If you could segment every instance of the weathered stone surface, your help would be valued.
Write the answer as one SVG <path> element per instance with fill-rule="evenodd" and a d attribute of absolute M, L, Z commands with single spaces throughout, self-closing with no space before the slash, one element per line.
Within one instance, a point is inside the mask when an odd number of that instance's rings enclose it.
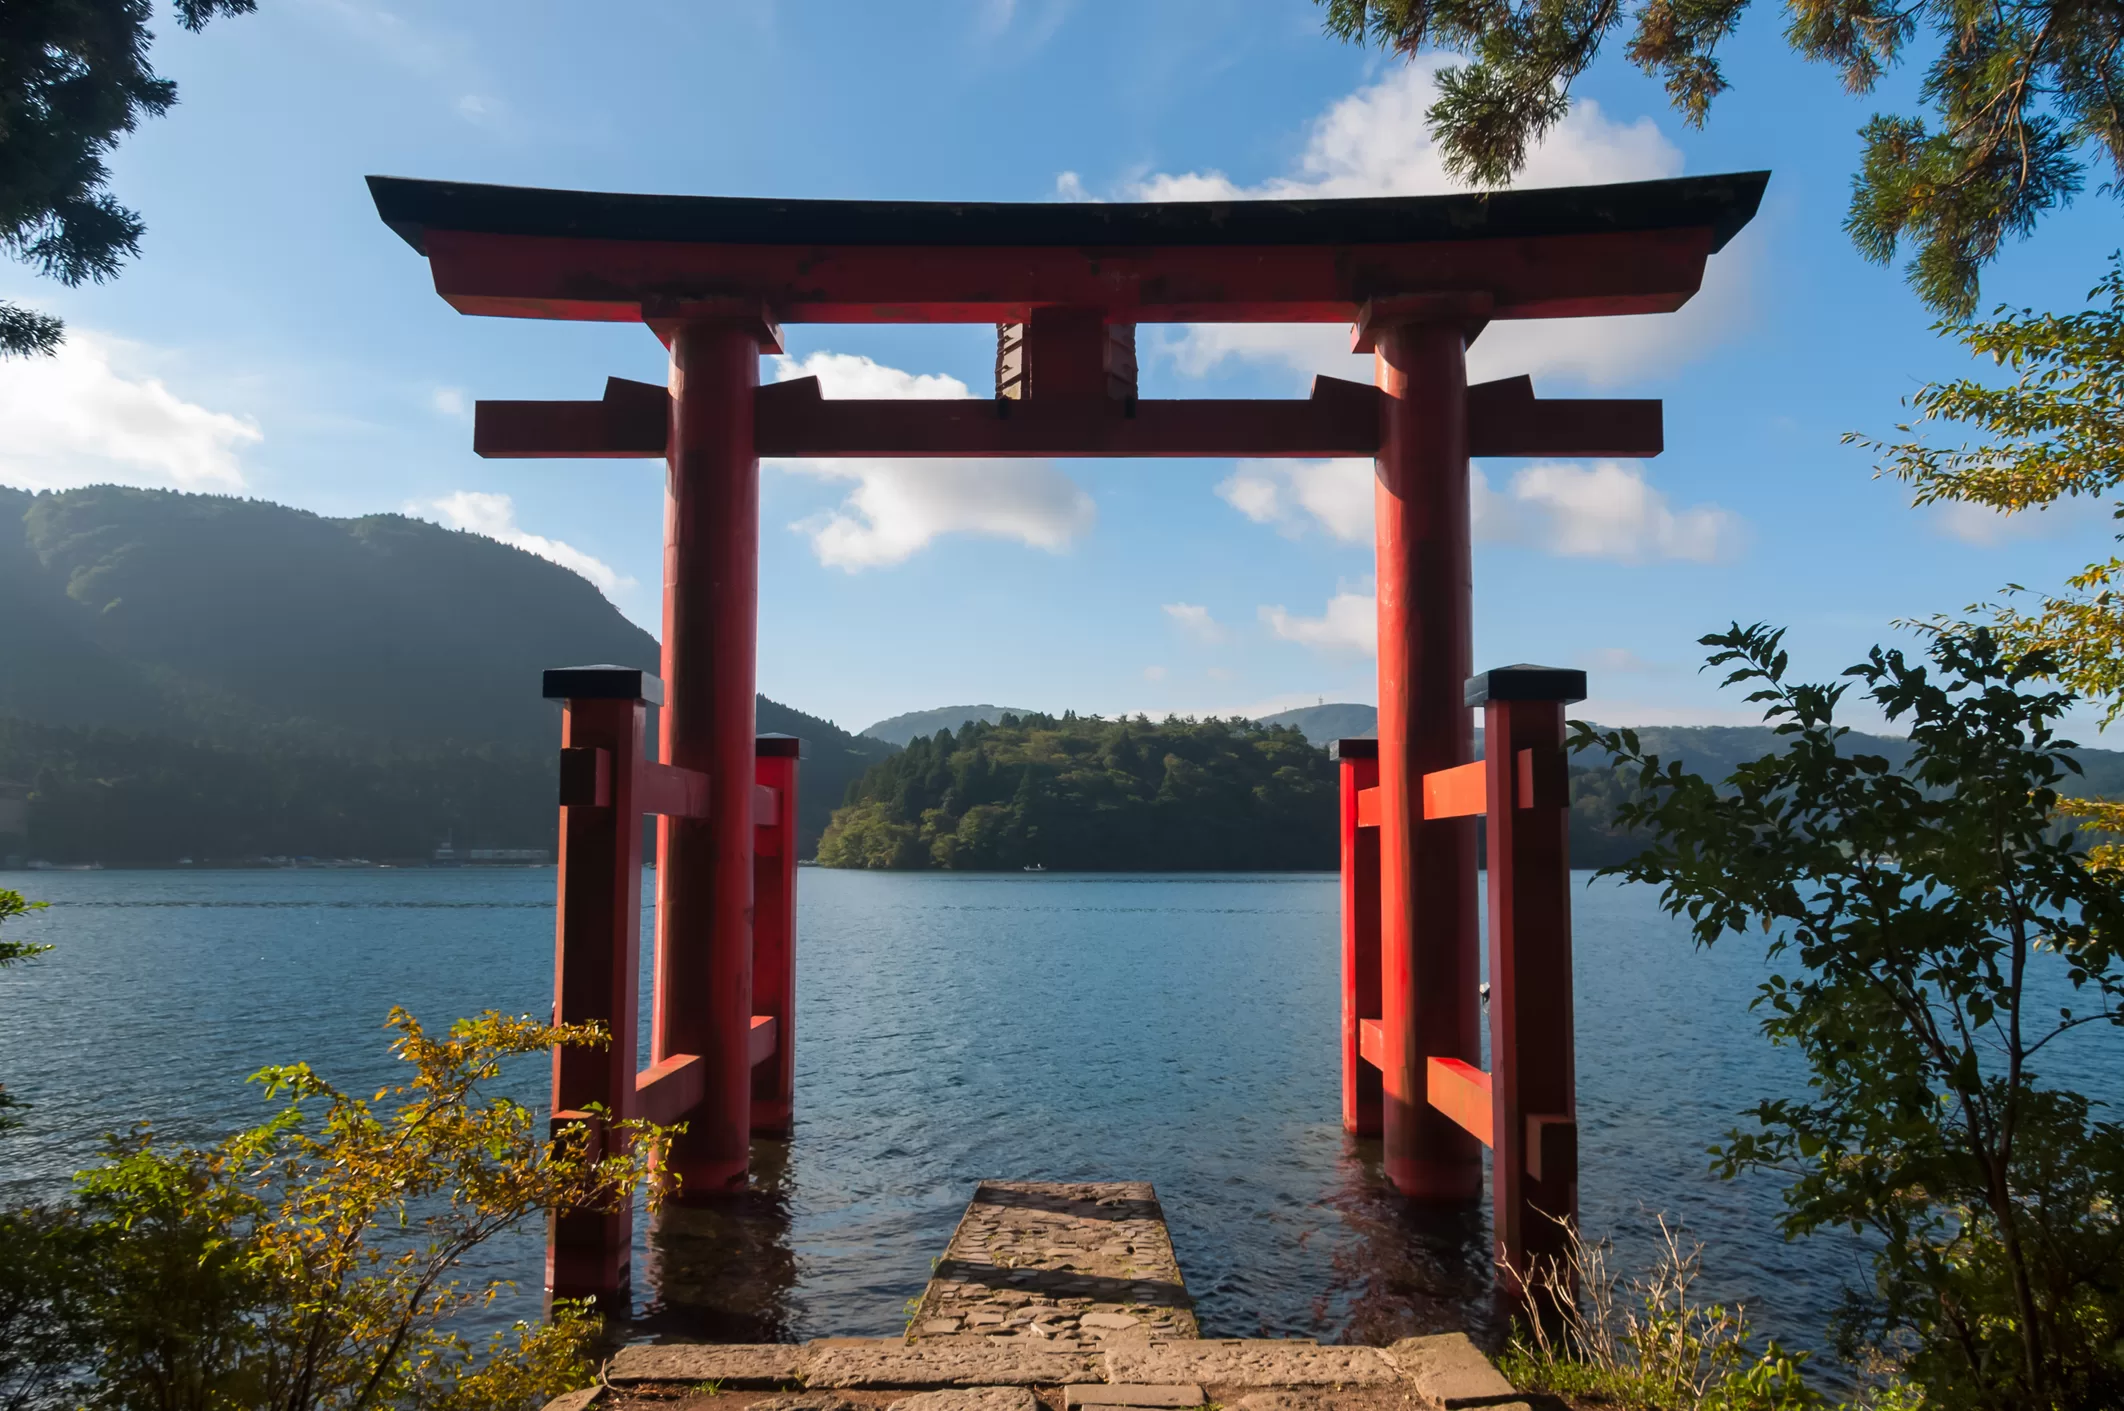
<path fill-rule="evenodd" d="M 831 1391 L 806 1391 L 765 1397 L 751 1403 L 746 1411 L 854 1411 L 856 1404 L 852 1399 Z"/>
<path fill-rule="evenodd" d="M 1398 1380 L 1397 1369 L 1378 1348 L 1327 1346 L 1289 1340 L 1162 1341 L 1110 1348 L 1104 1353 L 1109 1383 L 1201 1383 L 1257 1387 L 1386 1385 Z"/>
<path fill-rule="evenodd" d="M 1129 1384 L 1084 1384 L 1064 1387 L 1065 1411 L 1073 1411 L 1077 1408 L 1192 1408 L 1206 1405 L 1206 1400 L 1201 1386 L 1186 1384 L 1164 1385 Z"/>
<path fill-rule="evenodd" d="M 1154 1192 L 1148 1183 L 1054 1183 L 981 1182 L 918 1307 L 914 1324 L 915 1342 L 971 1330 L 998 1337 L 1019 1337 L 1023 1323 L 1034 1322 L 1040 1336 L 1093 1347 L 1142 1326 L 1157 1338 L 1194 1338 L 1198 1329 Z M 961 1320 L 957 1328 L 943 1328 L 947 1319 Z"/>
<path fill-rule="evenodd" d="M 732 1387 L 775 1387 L 799 1380 L 803 1353 L 798 1347 L 781 1344 L 683 1344 L 625 1346 L 614 1355 L 605 1378 L 615 1384 L 662 1381 L 694 1383 L 713 1381 Z"/>
<path fill-rule="evenodd" d="M 1030 1391 L 1018 1386 L 993 1386 L 976 1388 L 925 1392 L 889 1403 L 888 1411 L 1039 1411 L 1039 1404 Z"/>
<path fill-rule="evenodd" d="M 1091 1357 L 1031 1340 L 999 1340 L 965 1336 L 914 1344 L 892 1343 L 869 1347 L 836 1346 L 813 1350 L 804 1374 L 807 1386 L 850 1389 L 867 1388 L 995 1387 L 1069 1383 L 1086 1379 L 1092 1365 Z"/>
<path fill-rule="evenodd" d="M 548 1402 L 543 1411 L 585 1411 L 597 1398 L 604 1388 L 595 1386 L 566 1392 Z"/>
<path fill-rule="evenodd" d="M 1465 1334 L 1454 1333 L 1399 1340 L 1389 1350 L 1389 1356 L 1420 1395 L 1445 1411 L 1500 1405 L 1517 1400 L 1520 1395 Z"/>

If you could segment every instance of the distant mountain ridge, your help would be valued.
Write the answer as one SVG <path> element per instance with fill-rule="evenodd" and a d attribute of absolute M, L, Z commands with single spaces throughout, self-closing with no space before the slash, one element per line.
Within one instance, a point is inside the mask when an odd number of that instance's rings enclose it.
<path fill-rule="evenodd" d="M 940 729 L 955 732 L 970 720 L 993 725 L 1007 714 L 1023 717 L 1038 713 L 1028 708 L 981 704 L 943 707 L 905 713 L 875 723 L 863 729 L 861 735 L 904 748 L 916 738 L 931 738 Z"/>
<path fill-rule="evenodd" d="M 1782 739 L 1766 726 L 1634 726 L 1642 747 L 1666 760 L 1678 760 L 1690 771 L 1721 781 L 1739 764 L 1781 749 Z M 1261 717 L 1261 724 L 1297 727 L 1316 746 L 1324 747 L 1337 738 L 1368 738 L 1377 734 L 1377 706 L 1358 703 L 1329 703 Z M 2124 752 L 2084 746 L 2075 753 L 2085 772 L 2082 782 L 2068 787 L 2106 796 L 2124 793 Z M 1853 731 L 1846 739 L 1846 752 L 1876 753 L 1900 766 L 1912 751 L 1908 739 Z M 1581 757 L 1576 763 L 1591 764 L 1592 760 Z"/>
<path fill-rule="evenodd" d="M 556 817 L 550 789 L 520 783 L 552 772 L 559 742 L 559 707 L 540 695 L 543 669 L 600 662 L 657 670 L 659 646 L 576 573 L 495 540 L 392 514 L 338 520 L 256 500 L 102 486 L 37 494 L 0 488 L 0 714 L 39 728 L 1 734 L 0 776 L 33 782 L 40 767 L 85 780 L 153 768 L 167 776 L 163 798 L 215 787 L 214 751 L 271 759 L 281 787 L 351 775 L 301 763 L 306 757 L 378 765 L 448 757 L 468 796 L 486 790 L 474 755 L 513 781 L 496 796 L 546 801 L 476 810 L 490 830 L 551 835 Z M 807 746 L 799 787 L 799 830 L 807 852 L 853 780 L 891 748 L 760 697 L 757 728 L 800 736 Z M 290 834 L 278 851 L 325 852 Z M 424 809 L 418 789 L 410 789 L 395 809 Z M 159 739 L 183 748 L 158 751 L 139 742 Z M 127 741 L 98 739 L 97 730 L 122 731 Z"/>

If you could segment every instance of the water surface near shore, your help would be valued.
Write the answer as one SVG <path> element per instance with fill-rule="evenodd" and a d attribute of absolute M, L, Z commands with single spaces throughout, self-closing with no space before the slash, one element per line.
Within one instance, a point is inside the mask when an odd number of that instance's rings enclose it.
<path fill-rule="evenodd" d="M 757 1191 L 719 1213 L 677 1212 L 637 1252 L 635 1294 L 643 1329 L 749 1339 L 897 1333 L 978 1178 L 1147 1179 L 1156 1183 L 1205 1333 L 1374 1341 L 1449 1326 L 1491 1327 L 1485 1215 L 1417 1210 L 1382 1192 L 1375 1144 L 1350 1141 L 1339 1129 L 1337 879 L 1311 874 L 1153 876 L 866 874 L 807 869 L 801 876 L 797 1128 L 790 1143 L 756 1143 Z M 381 1021 L 394 1002 L 435 1023 L 485 1008 L 543 1014 L 551 1005 L 554 872 L 543 870 L 0 874 L 53 907 L 9 934 L 55 944 L 52 955 L 0 975 L 0 1078 L 34 1105 L 28 1129 L 0 1140 L 0 1195 L 52 1191 L 95 1155 L 96 1135 L 146 1118 L 167 1135 L 205 1140 L 267 1110 L 245 1076 L 268 1063 L 300 1059 L 357 1089 L 391 1078 Z M 1681 1216 L 1709 1246 L 1707 1293 L 1746 1298 L 1769 1331 L 1813 1346 L 1842 1281 L 1864 1273 L 1851 1244 L 1779 1240 L 1777 1191 L 1768 1180 L 1716 1181 L 1703 1154 L 1757 1098 L 1798 1089 L 1796 1064 L 1760 1040 L 1746 1006 L 1764 972 L 1759 950 L 1737 944 L 1698 954 L 1648 890 L 1599 881 L 1574 892 L 1584 1225 L 1616 1234 L 1626 1259 L 1646 1250 L 1649 1211 Z M 494 1248 L 483 1267 L 521 1281 L 506 1317 L 537 1308 L 538 1233 Z M 542 1105 L 546 1067 L 534 1059 L 512 1075 L 514 1094 Z"/>

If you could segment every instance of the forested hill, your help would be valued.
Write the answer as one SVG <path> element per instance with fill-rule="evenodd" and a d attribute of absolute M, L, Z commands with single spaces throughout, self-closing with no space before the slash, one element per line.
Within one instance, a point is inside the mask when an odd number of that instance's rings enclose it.
<path fill-rule="evenodd" d="M 1328 869 L 1338 866 L 1337 780 L 1333 764 L 1297 732 L 1241 720 L 1145 720 L 1006 715 L 997 723 L 975 721 L 916 740 L 866 773 L 821 840 L 818 860 L 829 867 L 1015 869 L 1034 865 L 1057 870 Z"/>
<path fill-rule="evenodd" d="M 338 520 L 253 500 L 99 487 L 40 495 L 0 490 L 0 779 L 36 785 L 27 852 L 56 860 L 171 861 L 178 855 L 403 855 L 409 839 L 424 853 L 449 834 L 458 846 L 551 846 L 558 707 L 540 697 L 540 672 L 550 666 L 605 662 L 656 669 L 658 646 L 578 574 L 497 541 L 393 514 Z M 851 780 L 890 748 L 762 698 L 758 726 L 806 740 L 799 828 L 814 839 Z"/>

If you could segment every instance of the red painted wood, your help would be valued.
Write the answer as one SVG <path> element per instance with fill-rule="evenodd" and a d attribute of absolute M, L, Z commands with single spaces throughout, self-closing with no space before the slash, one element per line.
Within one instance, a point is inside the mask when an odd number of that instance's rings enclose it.
<path fill-rule="evenodd" d="M 1384 1039 L 1380 1021 L 1376 1019 L 1364 1019 L 1359 1024 L 1359 1057 L 1374 1070 L 1382 1069 L 1384 1058 Z"/>
<path fill-rule="evenodd" d="M 1399 324 L 1377 332 L 1376 379 L 1386 398 L 1383 442 L 1376 464 L 1375 510 L 1378 628 L 1384 1141 L 1386 1174 L 1403 1193 L 1428 1200 L 1473 1201 L 1481 1194 L 1481 1150 L 1463 1131 L 1428 1105 L 1424 1093 L 1429 1058 L 1480 1061 L 1475 834 L 1464 820 L 1423 820 L 1423 776 L 1467 763 L 1473 756 L 1472 724 L 1462 693 L 1471 665 L 1471 564 L 1464 338 L 1457 324 Z"/>
<path fill-rule="evenodd" d="M 742 322 L 689 324 L 676 330 L 670 347 L 671 449 L 667 472 L 663 654 L 662 760 L 709 780 L 701 817 L 664 817 L 659 828 L 657 985 L 651 1044 L 654 1058 L 697 1052 L 707 1064 L 704 1096 L 671 1150 L 683 1197 L 708 1197 L 743 1185 L 750 1141 L 755 698 L 759 476 L 752 422 L 759 353 L 757 332 Z"/>
<path fill-rule="evenodd" d="M 755 1015 L 752 1019 L 748 1037 L 748 1051 L 750 1064 L 756 1066 L 773 1057 L 777 1049 L 777 1023 L 772 1015 Z"/>
<path fill-rule="evenodd" d="M 756 413 L 757 449 L 762 456 L 1083 457 L 1319 457 L 1373 455 L 1379 444 L 1377 392 L 1369 387 L 1318 377 L 1310 400 L 1221 400 L 1137 401 L 1132 408 L 1109 397 L 1054 394 L 1003 406 L 994 398 L 953 400 L 820 400 L 816 380 L 807 377 L 760 388 Z M 1535 399 L 1529 379 L 1518 377 L 1469 389 L 1469 446 L 1471 456 L 1652 456 L 1662 449 L 1662 404 L 1656 400 Z M 661 388 L 656 404 L 635 397 L 597 401 L 480 401 L 475 408 L 474 452 L 487 458 L 644 458 L 664 455 L 667 428 Z"/>
<path fill-rule="evenodd" d="M 1376 829 L 1379 825 L 1380 794 L 1376 786 L 1358 791 L 1355 826 L 1360 829 Z M 1374 762 L 1372 775 L 1376 778 L 1376 762 Z"/>
<path fill-rule="evenodd" d="M 643 762 L 639 792 L 640 808 L 644 813 L 671 818 L 701 819 L 708 817 L 713 797 L 710 776 L 698 770 L 681 768 L 654 762 Z"/>
<path fill-rule="evenodd" d="M 1378 409 L 1368 387 L 1357 397 L 1333 394 L 1302 400 L 1164 400 L 1127 403 L 1103 396 L 1012 399 L 885 400 L 821 399 L 814 379 L 806 378 L 762 387 L 758 410 L 758 451 L 769 457 L 1184 457 L 1329 457 L 1373 454 L 1378 444 Z"/>
<path fill-rule="evenodd" d="M 1487 784 L 1483 761 L 1474 762 L 1426 775 L 1423 780 L 1423 818 L 1430 820 L 1477 816 L 1486 812 Z"/>
<path fill-rule="evenodd" d="M 705 1089 L 707 1070 L 705 1062 L 699 1055 L 680 1054 L 671 1056 L 638 1074 L 635 1083 L 635 1114 L 642 1119 L 661 1124 L 680 1122 L 699 1103 Z"/>
<path fill-rule="evenodd" d="M 1432 1058 L 1427 1061 L 1427 1101 L 1432 1108 L 1458 1125 L 1484 1146 L 1492 1146 L 1494 1133 L 1492 1075 L 1457 1059 Z"/>
<path fill-rule="evenodd" d="M 608 750 L 589 747 L 565 747 L 560 751 L 559 772 L 559 801 L 562 806 L 607 807 L 611 804 L 612 783 L 611 772 L 612 756 Z"/>
<path fill-rule="evenodd" d="M 635 1091 L 637 982 L 640 936 L 641 834 L 634 802 L 636 775 L 626 768 L 607 772 L 605 800 L 596 800 L 594 767 L 592 798 L 561 807 L 555 954 L 555 1021 L 564 1024 L 598 1022 L 608 1027 L 612 1041 L 604 1048 L 564 1047 L 554 1051 L 552 1106 L 556 1126 L 590 1120 L 585 1110 L 600 1105 L 606 1114 L 597 1127 L 632 1116 Z M 622 1300 L 630 1284 L 631 1210 L 608 1212 L 563 1212 L 550 1221 L 545 1276 L 555 1297 Z M 645 743 L 646 707 L 641 701 L 585 700 L 565 703 L 562 726 L 564 759 L 640 760 Z"/>
<path fill-rule="evenodd" d="M 634 323 L 670 289 L 692 287 L 745 292 L 787 323 L 1020 323 L 1036 308 L 1061 304 L 1101 310 L 1110 322 L 1350 322 L 1373 291 L 1387 289 L 1482 290 L 1493 296 L 1494 317 L 1569 317 L 1673 311 L 1698 288 L 1714 236 L 1708 228 L 1381 245 L 1120 248 L 736 245 L 500 235 L 432 230 L 423 235 L 437 291 L 464 314 Z M 688 310 L 676 304 L 669 316 L 684 319 Z"/>
<path fill-rule="evenodd" d="M 1376 1045 L 1380 1000 L 1379 836 L 1375 823 L 1368 826 L 1364 818 L 1366 800 L 1377 801 L 1378 759 L 1344 757 L 1339 761 L 1340 797 L 1342 1035 L 1341 1039 L 1343 1123 L 1346 1130 L 1360 1136 L 1377 1136 L 1381 1129 L 1381 1081 L 1376 1049 L 1370 1056 L 1364 1052 L 1367 1026 Z"/>
<path fill-rule="evenodd" d="M 1576 1220 L 1575 1067 L 1567 811 L 1561 787 L 1536 788 L 1543 777 L 1560 774 L 1563 762 L 1564 704 L 1554 701 L 1492 701 L 1485 705 L 1486 761 L 1494 795 L 1515 805 L 1495 807 L 1487 817 L 1491 1066 L 1494 1129 L 1500 1139 L 1492 1169 L 1493 1227 L 1498 1261 L 1515 1289 L 1531 1260 L 1561 1258 L 1567 1241 L 1552 1216 Z"/>
<path fill-rule="evenodd" d="M 756 1025 L 762 1017 L 774 1022 L 778 1038 L 772 1058 L 764 1063 L 756 1058 L 751 1073 L 751 1128 L 756 1134 L 787 1135 L 792 1122 L 795 1027 L 797 862 L 796 809 L 799 760 L 794 753 L 759 753 L 755 761 L 756 796 L 764 795 L 772 806 L 766 814 L 755 813 L 753 972 L 752 1006 Z M 790 742 L 761 742 L 761 748 Z"/>

